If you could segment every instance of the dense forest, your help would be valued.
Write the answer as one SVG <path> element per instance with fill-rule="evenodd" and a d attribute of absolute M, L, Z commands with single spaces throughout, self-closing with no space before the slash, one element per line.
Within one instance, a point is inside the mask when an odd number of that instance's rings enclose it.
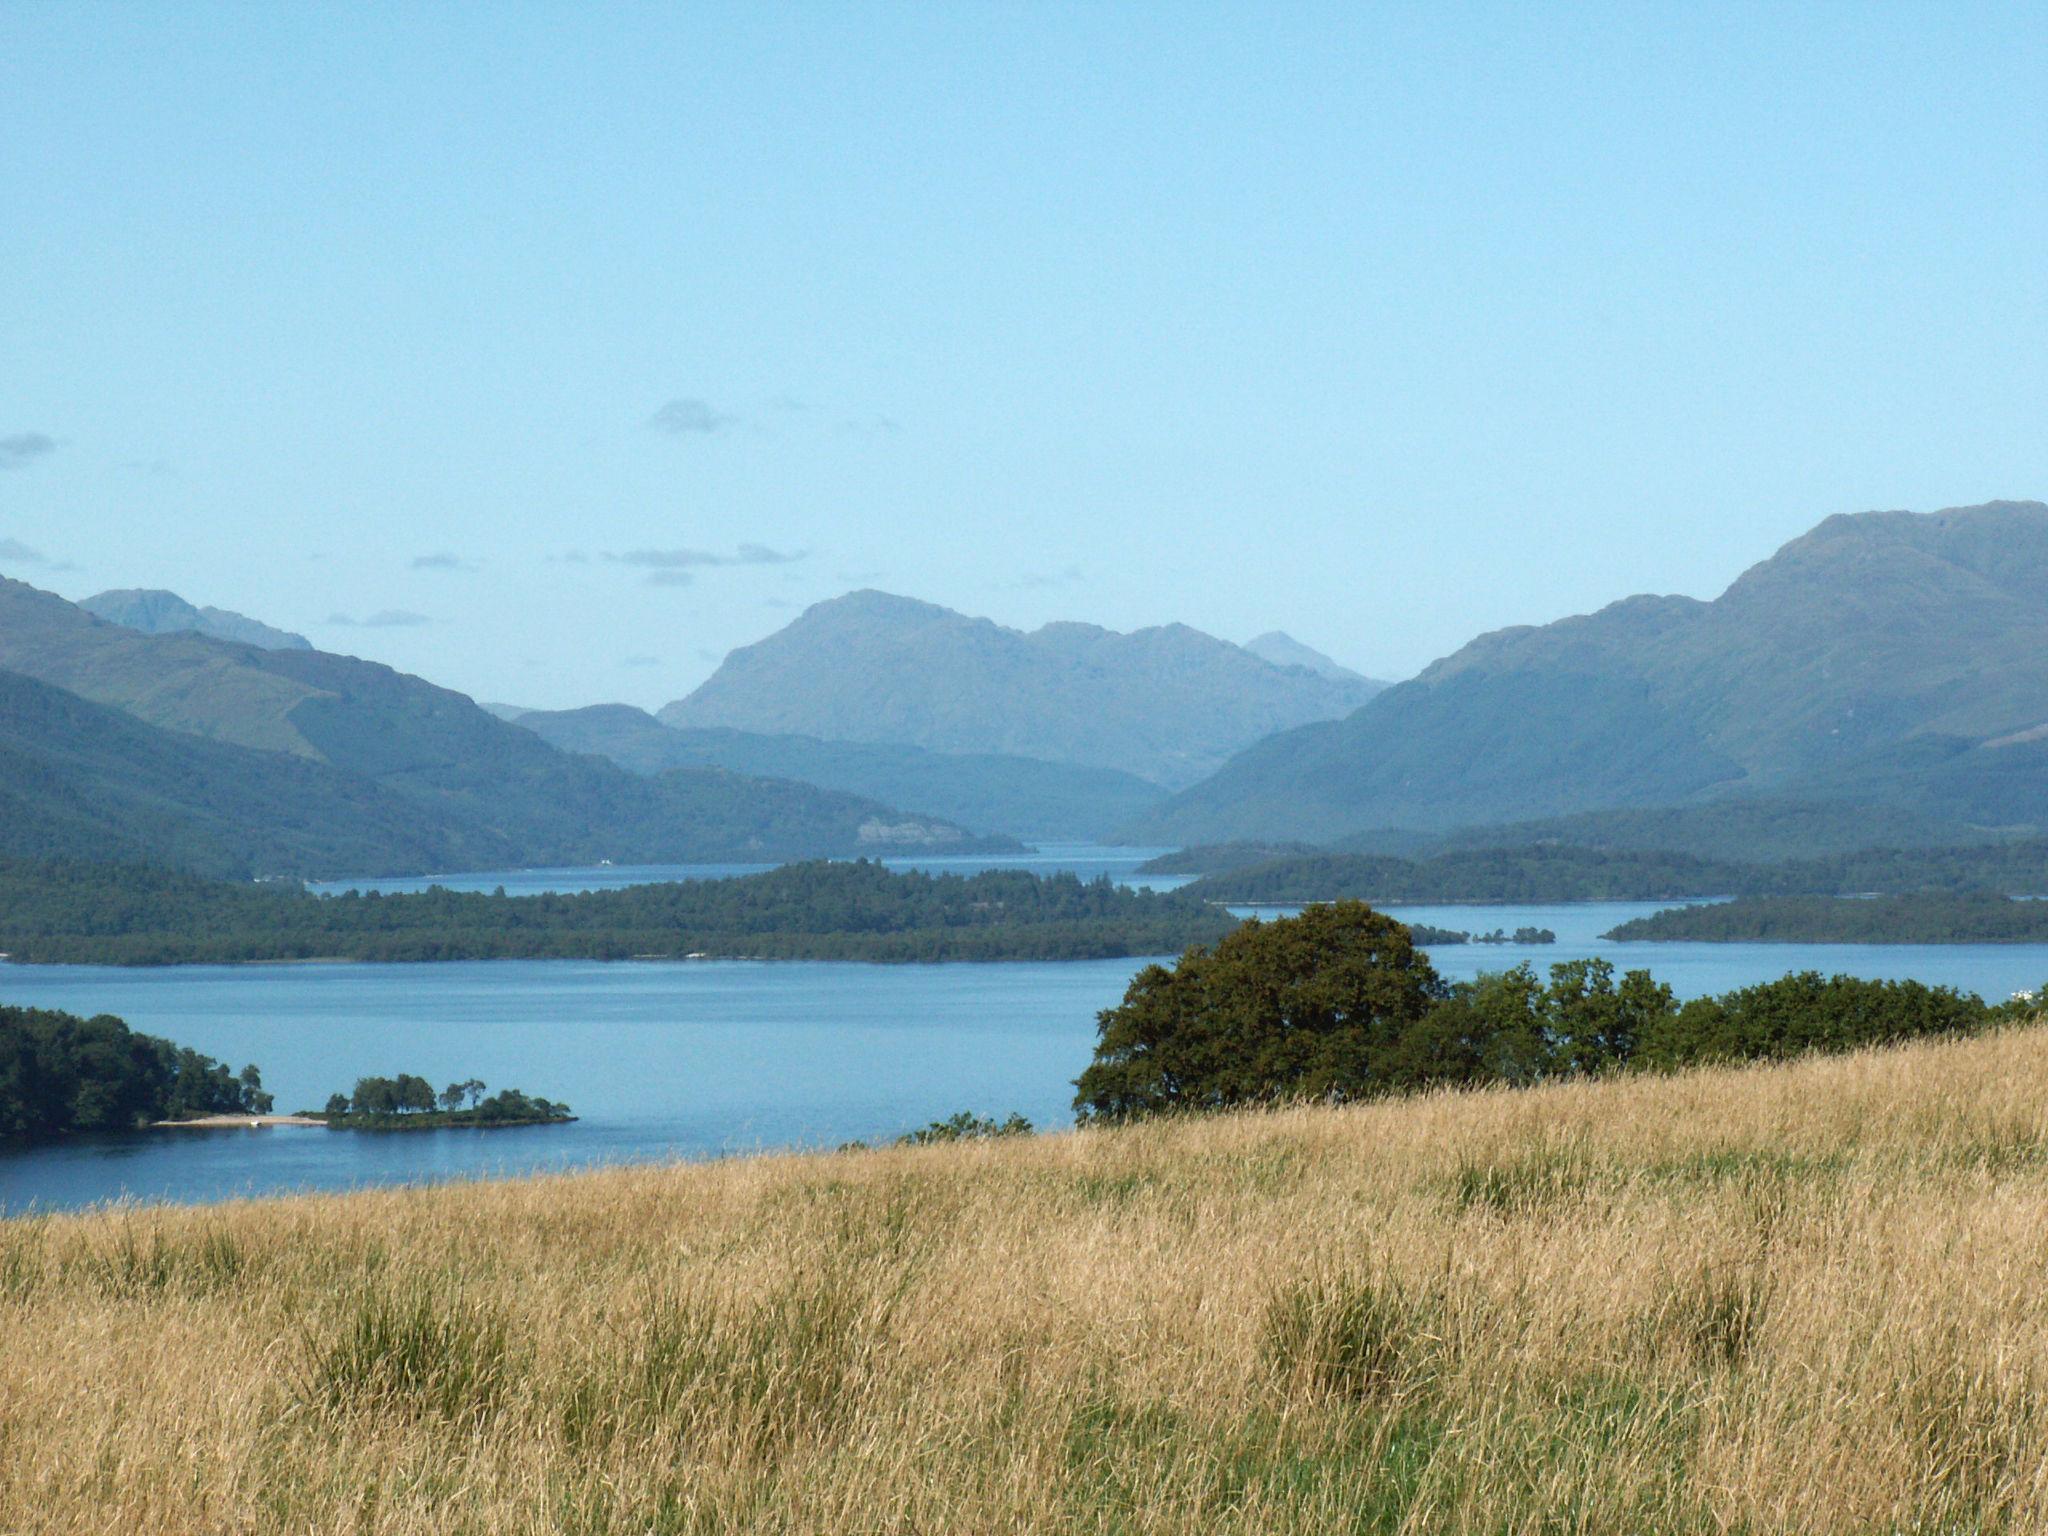
<path fill-rule="evenodd" d="M 2012 899 L 1996 893 L 1926 893 L 1857 899 L 1821 896 L 1761 897 L 1673 908 L 1622 924 L 1604 937 L 1614 940 L 1883 944 L 2048 943 L 2048 901 Z"/>
<path fill-rule="evenodd" d="M 910 961 L 1102 958 L 1172 952 L 1222 936 L 1236 921 L 1226 913 L 1174 893 L 1134 891 L 1100 881 L 1001 870 L 968 876 L 896 873 L 874 862 L 812 862 L 733 879 L 679 882 L 575 894 L 512 897 L 437 889 L 409 894 L 315 896 L 294 885 L 226 883 L 155 869 L 54 861 L 0 862 L 0 952 L 20 962 L 144 965 L 332 958 L 371 961 L 555 958 L 607 959 L 709 957 Z"/>
<path fill-rule="evenodd" d="M 1839 895 L 1941 891 L 2048 892 L 2048 840 L 1946 848 L 1875 849 L 1849 854 L 1760 864 L 1704 859 L 1676 853 L 1547 845 L 1450 851 L 1420 860 L 1384 854 L 1292 854 L 1220 870 L 1183 888 L 1184 894 L 1211 901 L 1284 904 L 1343 899 L 1395 902 L 1541 902 L 1678 899 L 1704 896 Z M 1223 847 L 1186 851 L 1188 864 L 1223 862 L 1238 855 Z"/>
<path fill-rule="evenodd" d="M 1311 906 L 1298 917 L 1248 923 L 1214 946 L 1193 948 L 1172 967 L 1151 964 L 1137 974 L 1120 1004 L 1100 1014 L 1096 1056 L 1077 1081 L 1076 1109 L 1084 1120 L 1306 1099 L 1343 1102 L 1449 1087 L 1515 1085 L 1628 1070 L 1673 1070 L 1701 1064 L 1775 1059 L 1981 1031 L 2031 1014 L 2031 1002 L 1989 1004 L 1948 988 L 1804 973 L 1683 1004 L 1645 969 L 1618 975 L 1605 959 L 1580 959 L 1552 965 L 1547 982 L 1526 964 L 1465 983 L 1445 983 L 1403 925 L 1358 901 Z"/>
<path fill-rule="evenodd" d="M 121 1019 L 104 1015 L 86 1019 L 59 1012 L 0 1006 L 0 1140 L 41 1140 L 71 1132 L 131 1129 L 155 1121 L 221 1113 L 266 1113 L 273 1102 L 253 1064 L 236 1076 L 223 1064 L 166 1040 L 132 1031 Z"/>

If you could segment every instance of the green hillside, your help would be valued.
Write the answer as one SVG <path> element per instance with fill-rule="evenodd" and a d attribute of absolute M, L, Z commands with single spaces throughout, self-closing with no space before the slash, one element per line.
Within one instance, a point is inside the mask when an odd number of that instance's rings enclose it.
<path fill-rule="evenodd" d="M 0 580 L 0 665 L 123 711 L 165 730 L 273 753 L 285 753 L 365 779 L 410 810 L 423 826 L 459 832 L 460 847 L 502 849 L 487 862 L 674 861 L 787 857 L 977 846 L 971 835 L 942 818 L 902 812 L 864 797 L 704 769 L 680 770 L 645 779 L 604 760 L 560 752 L 529 732 L 495 718 L 464 696 L 372 662 L 310 650 L 267 650 L 186 633 L 149 635 L 94 618 L 63 599 L 12 580 Z"/>
<path fill-rule="evenodd" d="M 1932 514 L 1882 513 L 1833 517 L 1746 573 L 1711 603 L 1680 597 L 1630 597 L 1595 614 L 1485 635 L 1342 719 L 1270 737 L 1127 831 L 1133 839 L 1191 842 L 1335 837 L 1376 828 L 1443 829 L 1623 807 L 1671 805 L 1758 793 L 1807 801 L 1855 801 L 1992 824 L 2040 825 L 2048 782 L 2048 746 L 2035 736 L 2048 710 L 2048 505 L 1998 503 Z"/>
<path fill-rule="evenodd" d="M 688 766 L 800 781 L 897 805 L 912 805 L 980 832 L 1002 832 L 1025 838 L 1105 840 L 1120 826 L 1166 799 L 1166 791 L 1129 773 L 1008 755 L 942 753 L 900 744 L 827 741 L 800 735 L 770 735 L 720 728 L 670 728 L 648 713 L 625 705 L 599 705 L 576 710 L 523 712 L 516 722 L 563 750 L 598 754 L 641 774 Z"/>
<path fill-rule="evenodd" d="M 213 742 L 167 731 L 18 674 L 0 671 L 0 855 L 127 860 L 146 858 L 225 876 L 288 872 L 311 874 L 498 865 L 515 850 L 501 837 L 395 795 L 363 777 L 306 758 Z"/>

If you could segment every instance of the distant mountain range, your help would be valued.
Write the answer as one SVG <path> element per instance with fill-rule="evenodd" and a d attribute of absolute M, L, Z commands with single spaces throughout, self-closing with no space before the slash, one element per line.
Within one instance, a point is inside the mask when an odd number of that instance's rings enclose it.
<path fill-rule="evenodd" d="M 248 644 L 267 649 L 312 650 L 311 642 L 301 635 L 281 630 L 235 612 L 213 607 L 197 607 L 172 592 L 155 589 L 121 589 L 105 591 L 79 601 L 78 606 L 102 619 L 148 634 L 195 633 L 226 641 Z"/>
<path fill-rule="evenodd" d="M 643 778 L 605 760 L 558 751 L 531 732 L 494 718 L 464 696 L 377 664 L 307 649 L 264 649 L 184 631 L 154 635 L 98 619 L 58 596 L 0 578 L 0 671 L 15 673 L 0 700 L 0 801 L 19 810 L 7 843 L 54 842 L 60 851 L 94 855 L 80 841 L 216 870 L 238 864 L 252 872 L 386 872 L 407 868 L 574 862 L 757 859 L 977 846 L 971 834 L 944 819 L 805 784 L 692 767 Z"/>
<path fill-rule="evenodd" d="M 311 649 L 297 636 L 157 591 L 103 593 L 90 601 L 115 623 L 23 583 L 0 579 L 0 852 L 160 859 L 215 873 L 355 873 L 594 860 L 683 861 L 1012 846 L 1005 835 L 1179 844 L 1291 845 L 1401 855 L 1514 844 L 1567 844 L 1738 860 L 1964 842 L 2048 831 L 2048 505 L 2010 502 L 1923 515 L 1893 512 L 1832 517 L 1745 573 L 1716 599 L 1632 596 L 1589 615 L 1485 634 L 1407 683 L 1383 688 L 1275 631 L 1242 648 L 1178 625 L 1123 634 L 1075 623 L 1022 632 L 909 599 L 865 591 L 816 605 L 776 635 L 735 652 L 699 690 L 654 716 L 623 705 L 554 712 L 485 705 L 384 666 Z M 1216 868 L 1259 851 L 1240 847 L 1194 858 Z"/>
<path fill-rule="evenodd" d="M 598 754 L 641 774 L 681 767 L 716 768 L 749 775 L 796 780 L 896 804 L 914 805 L 980 833 L 1005 833 L 1028 839 L 1101 840 L 1167 798 L 1165 789 L 1128 773 L 1001 754 L 948 754 L 900 744 L 826 741 L 799 735 L 770 735 L 720 728 L 670 728 L 645 711 L 625 705 L 602 705 L 564 711 L 517 711 L 507 717 L 563 750 Z"/>
<path fill-rule="evenodd" d="M 1922 515 L 1894 512 L 1832 517 L 1744 574 L 1717 599 L 1633 596 L 1590 615 L 1487 634 L 1345 717 L 1276 734 L 1126 830 L 1130 837 L 1170 842 L 1336 838 L 1383 828 L 1442 829 L 1629 807 L 1695 805 L 1736 797 L 1879 805 L 1982 826 L 2041 826 L 2048 814 L 2048 505 L 2008 502 Z"/>
<path fill-rule="evenodd" d="M 951 754 L 993 754 L 1114 770 L 1173 789 L 1195 784 L 1243 748 L 1277 731 L 1346 714 L 1373 696 L 1381 685 L 1348 675 L 1332 677 L 1293 662 L 1282 665 L 1180 624 L 1123 634 L 1081 623 L 1055 623 L 1027 633 L 922 602 L 872 590 L 816 604 L 774 636 L 735 651 L 697 691 L 659 711 L 664 725 L 838 741 L 908 745 Z"/>

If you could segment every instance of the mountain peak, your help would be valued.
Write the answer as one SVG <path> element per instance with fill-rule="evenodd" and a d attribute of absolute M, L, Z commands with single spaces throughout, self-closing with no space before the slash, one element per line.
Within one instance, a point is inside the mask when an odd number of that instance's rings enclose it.
<path fill-rule="evenodd" d="M 718 727 L 846 742 L 891 743 L 950 753 L 994 753 L 1125 772 L 1166 786 L 1192 783 L 1246 744 L 1278 729 L 1348 713 L 1375 691 L 1370 683 L 1275 667 L 1235 646 L 1179 623 L 1125 633 L 1078 621 L 1055 621 L 1029 633 L 918 600 L 866 589 L 815 605 L 780 632 L 735 651 L 697 691 L 659 712 L 664 724 L 686 727 Z"/>
<path fill-rule="evenodd" d="M 1343 666 L 1327 655 L 1299 641 L 1283 631 L 1273 629 L 1245 643 L 1243 649 L 1275 666 L 1286 667 L 1301 667 L 1329 680 L 1364 682 L 1369 681 L 1363 675 Z"/>
<path fill-rule="evenodd" d="M 2021 736 L 2048 719 L 2048 505 L 2009 501 L 1923 513 L 1884 511 L 1829 517 L 1742 574 L 1716 599 L 1636 596 L 1584 615 L 1486 633 L 1338 724 L 1304 727 L 1262 743 L 1133 832 L 1149 839 L 1205 842 L 1340 834 L 1375 827 L 1449 827 L 1631 806 L 1671 805 L 1732 794 L 1788 794 L 1903 804 L 1986 825 L 2039 824 L 2043 790 L 2030 765 L 1988 745 Z"/>
<path fill-rule="evenodd" d="M 101 619 L 147 634 L 196 633 L 217 639 L 273 650 L 311 650 L 310 640 L 225 609 L 195 606 L 171 591 L 160 589 L 112 589 L 81 600 L 77 605 Z"/>

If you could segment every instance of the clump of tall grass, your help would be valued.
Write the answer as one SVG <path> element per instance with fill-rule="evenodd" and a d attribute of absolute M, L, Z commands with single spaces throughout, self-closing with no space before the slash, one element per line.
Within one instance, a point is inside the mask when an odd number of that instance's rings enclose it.
<path fill-rule="evenodd" d="M 823 1436 L 851 1408 L 888 1320 L 840 1274 L 802 1276 L 761 1296 L 722 1305 L 705 1297 L 654 1296 L 631 1317 L 613 1322 L 612 1339 L 562 1393 L 560 1424 L 567 1441 L 585 1449 L 622 1443 L 663 1446 L 676 1455 L 765 1456 L 793 1443 Z"/>
<path fill-rule="evenodd" d="M 250 1262 L 241 1237 L 223 1225 L 207 1224 L 194 1229 L 183 1223 L 169 1228 L 158 1213 L 130 1209 L 114 1214 L 61 1253 L 57 1264 L 68 1281 L 93 1289 L 108 1298 L 139 1299 L 171 1295 L 203 1297 L 232 1289 L 248 1282 Z"/>
<path fill-rule="evenodd" d="M 1268 1364 L 1287 1387 L 1359 1403 L 1383 1402 L 1425 1387 L 1433 1377 L 1447 1345 L 1441 1308 L 1417 1294 L 1362 1273 L 1344 1272 L 1295 1280 L 1276 1292 L 1265 1311 L 1263 1349 Z"/>
<path fill-rule="evenodd" d="M 474 1428 L 493 1416 L 504 1396 L 513 1370 L 508 1325 L 495 1304 L 473 1296 L 446 1294 L 416 1282 L 395 1292 L 379 1286 L 366 1287 L 346 1299 L 323 1333 L 308 1333 L 302 1370 L 304 1400 L 339 1415 L 425 1416 Z"/>

